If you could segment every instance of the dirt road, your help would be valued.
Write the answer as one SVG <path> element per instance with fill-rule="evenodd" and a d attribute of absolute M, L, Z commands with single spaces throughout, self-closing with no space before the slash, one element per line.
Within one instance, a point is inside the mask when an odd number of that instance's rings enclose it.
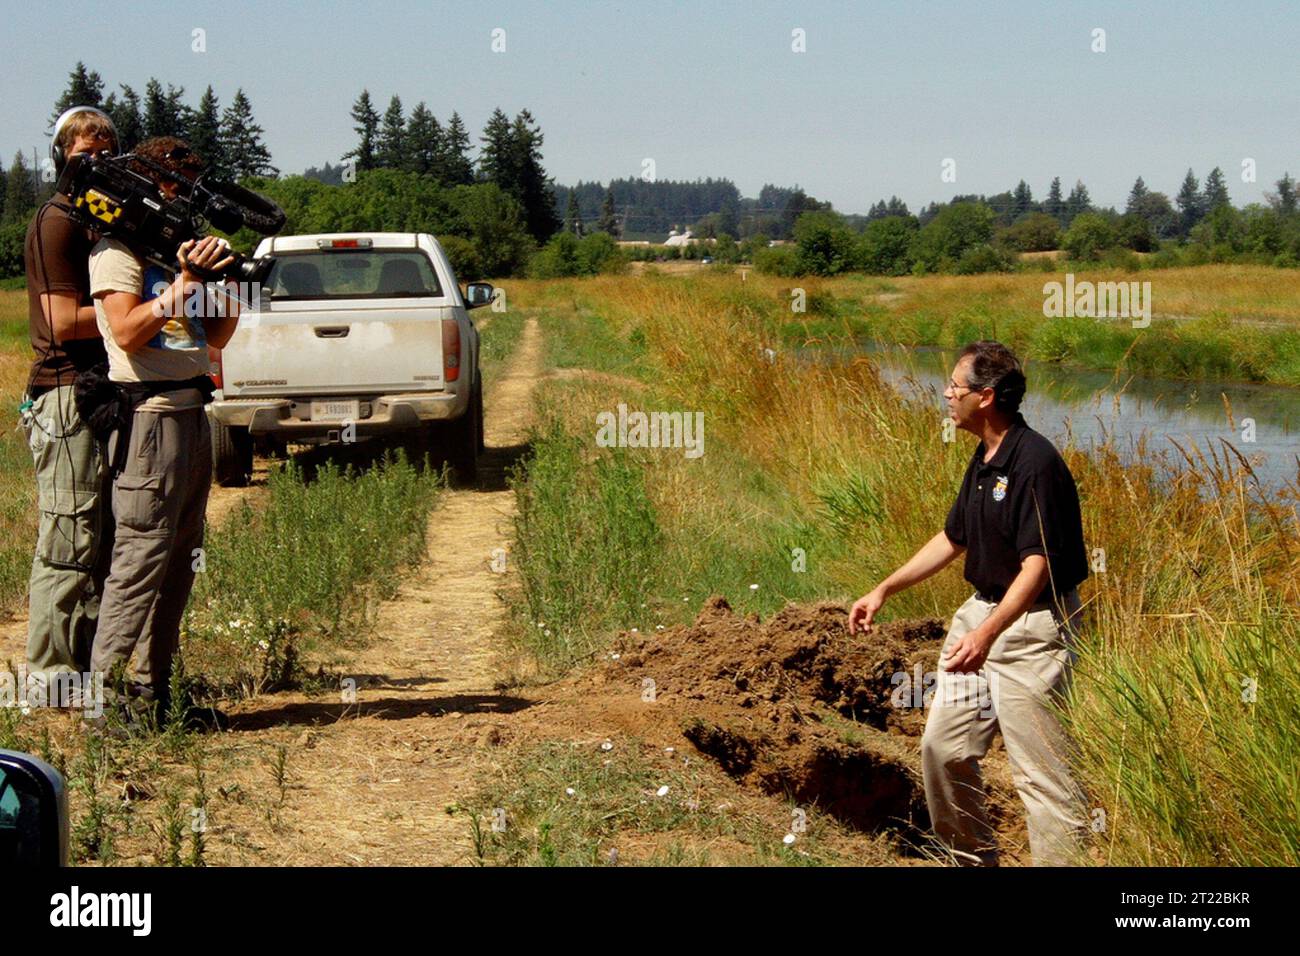
<path fill-rule="evenodd" d="M 212 816 L 229 840 L 214 832 L 213 851 L 250 841 L 230 862 L 419 865 L 463 862 L 469 837 L 464 821 L 445 812 L 470 783 L 476 753 L 499 737 L 493 716 L 527 703 L 492 687 L 501 667 L 495 639 L 506 612 L 498 593 L 504 582 L 493 561 L 509 548 L 515 499 L 505 482 L 507 468 L 519 457 L 529 419 L 531 392 L 541 372 L 541 342 L 536 320 L 529 320 L 511 362 L 485 398 L 485 454 L 476 486 L 447 489 L 429 520 L 427 561 L 380 610 L 372 642 L 337 669 L 345 678 L 340 693 L 326 697 L 289 693 L 270 694 L 230 708 L 231 733 L 221 735 L 214 749 L 227 791 L 235 783 L 245 793 L 263 792 L 279 747 L 285 747 L 286 783 L 283 805 L 272 810 L 274 840 L 267 841 L 265 801 L 217 801 Z"/>

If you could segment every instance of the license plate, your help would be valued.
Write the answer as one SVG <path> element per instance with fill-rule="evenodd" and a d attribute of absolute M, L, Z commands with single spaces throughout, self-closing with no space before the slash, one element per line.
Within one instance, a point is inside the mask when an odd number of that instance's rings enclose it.
<path fill-rule="evenodd" d="M 311 415 L 312 421 L 356 421 L 360 416 L 360 400 L 312 400 L 311 405 Z"/>

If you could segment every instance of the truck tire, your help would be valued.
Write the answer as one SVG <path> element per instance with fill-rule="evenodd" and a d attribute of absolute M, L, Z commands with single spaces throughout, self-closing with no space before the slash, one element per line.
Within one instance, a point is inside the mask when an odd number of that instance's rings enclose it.
<path fill-rule="evenodd" d="M 214 477 L 220 487 L 245 487 L 251 477 L 253 466 L 253 441 L 246 428 L 230 427 L 210 420 Z"/>
<path fill-rule="evenodd" d="M 447 452 L 449 461 L 458 479 L 466 484 L 477 479 L 478 460 L 482 438 L 482 405 L 481 382 L 476 382 L 472 390 L 466 413 L 460 418 L 449 423 Z"/>
<path fill-rule="evenodd" d="M 476 404 L 477 432 L 477 442 L 479 455 L 482 455 L 485 450 L 485 430 L 483 410 L 483 400 L 482 387 L 481 382 L 476 387 L 474 393 L 474 400 Z"/>

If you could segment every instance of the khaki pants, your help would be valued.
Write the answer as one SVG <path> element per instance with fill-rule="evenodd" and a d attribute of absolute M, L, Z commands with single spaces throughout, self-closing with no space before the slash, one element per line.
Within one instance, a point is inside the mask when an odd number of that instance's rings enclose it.
<path fill-rule="evenodd" d="M 180 622 L 193 584 L 198 549 L 203 545 L 205 511 L 211 480 L 210 428 L 202 406 L 178 411 L 152 411 L 136 409 L 124 466 L 113 482 L 113 506 L 118 528 L 105 588 L 90 668 L 107 676 L 114 667 L 130 658 L 138 692 L 148 699 L 165 700 L 173 657 L 178 647 Z M 110 438 L 110 456 L 121 433 L 116 431 Z"/>
<path fill-rule="evenodd" d="M 113 534 L 105 447 L 81 420 L 73 400 L 73 386 L 67 385 L 50 389 L 37 397 L 22 420 L 32 454 L 38 491 L 39 528 L 29 584 L 29 623 L 26 655 L 28 672 L 38 681 L 49 680 L 57 674 L 83 673 L 88 669 Z"/>
<path fill-rule="evenodd" d="M 1079 598 L 1073 591 L 1064 599 L 1065 617 L 1052 608 L 1031 609 L 1014 622 L 996 639 L 984 665 L 975 675 L 945 672 L 941 658 L 961 637 L 984 621 L 996 605 L 972 595 L 955 614 L 941 653 L 938 678 L 922 741 L 923 784 L 933 827 L 940 841 L 964 864 L 993 865 L 998 861 L 994 835 L 985 811 L 985 796 L 979 763 L 988 751 L 995 730 L 1001 730 L 1017 790 L 1027 811 L 1030 847 L 1034 865 L 1068 865 L 1079 861 L 1082 834 L 1086 829 L 1084 796 L 1070 772 L 1070 741 L 1050 705 L 1066 692 L 1071 671 L 1077 659 L 1075 644 L 1079 613 Z"/>

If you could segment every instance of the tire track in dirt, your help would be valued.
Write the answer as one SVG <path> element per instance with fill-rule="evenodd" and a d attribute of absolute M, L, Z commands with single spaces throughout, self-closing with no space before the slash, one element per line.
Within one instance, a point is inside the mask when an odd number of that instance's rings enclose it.
<path fill-rule="evenodd" d="M 213 783 L 238 782 L 243 793 L 267 792 L 267 756 L 285 747 L 288 779 L 283 806 L 269 810 L 263 801 L 214 801 L 212 817 L 230 839 L 211 839 L 213 863 L 233 849 L 234 862 L 327 865 L 332 864 L 421 865 L 465 862 L 470 836 L 463 817 L 451 817 L 445 809 L 471 786 L 477 754 L 501 739 L 493 716 L 529 706 L 529 701 L 493 689 L 502 659 L 495 639 L 507 615 L 498 593 L 505 579 L 491 568 L 494 550 L 509 547 L 515 499 L 505 482 L 507 468 L 522 455 L 534 384 L 541 378 L 541 336 L 536 319 L 528 319 L 513 357 L 485 398 L 485 452 L 476 486 L 444 490 L 429 522 L 427 559 L 401 586 L 396 598 L 380 606 L 372 641 L 334 669 L 355 682 L 355 703 L 338 693 L 315 697 L 300 693 L 271 694 L 230 707 L 231 731 L 215 738 Z"/>

